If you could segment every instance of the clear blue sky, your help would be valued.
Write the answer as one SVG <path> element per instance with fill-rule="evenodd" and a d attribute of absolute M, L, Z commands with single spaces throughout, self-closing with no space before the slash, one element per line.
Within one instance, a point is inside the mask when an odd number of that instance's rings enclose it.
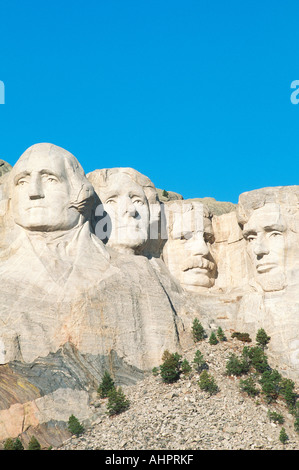
<path fill-rule="evenodd" d="M 104 167 L 131 166 L 150 177 L 157 187 L 178 192 L 186 198 L 212 196 L 219 200 L 237 202 L 239 194 L 245 191 L 267 186 L 299 184 L 299 106 L 291 103 L 291 82 L 299 79 L 299 0 L 243 0 L 83 0 L 43 1 L 1 0 L 0 55 L 0 79 L 5 85 L 5 104 L 0 106 L 0 157 L 13 165 L 26 148 L 37 142 L 50 142 L 65 148 L 74 154 L 87 172 Z"/>

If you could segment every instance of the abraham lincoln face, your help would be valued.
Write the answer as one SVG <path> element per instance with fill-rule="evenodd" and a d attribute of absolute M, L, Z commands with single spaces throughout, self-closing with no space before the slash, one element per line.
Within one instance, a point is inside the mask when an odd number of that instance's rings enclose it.
<path fill-rule="evenodd" d="M 278 204 L 271 203 L 253 211 L 252 215 L 244 226 L 243 231 L 243 235 L 247 242 L 247 251 L 253 267 L 256 281 L 260 284 L 264 291 L 281 290 L 285 285 L 286 242 L 286 237 L 287 227 Z"/>

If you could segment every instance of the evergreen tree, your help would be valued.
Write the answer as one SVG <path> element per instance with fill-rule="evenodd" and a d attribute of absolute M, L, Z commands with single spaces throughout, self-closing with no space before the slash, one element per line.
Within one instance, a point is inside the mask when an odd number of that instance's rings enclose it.
<path fill-rule="evenodd" d="M 263 350 L 263 349 L 258 346 L 254 346 L 256 347 L 247 348 L 247 353 L 249 358 L 252 365 L 256 370 L 258 372 L 262 374 L 264 372 L 270 369 L 267 358 Z"/>
<path fill-rule="evenodd" d="M 28 446 L 28 450 L 41 450 L 41 446 L 37 439 L 36 440 L 35 436 L 32 436 L 29 442 Z"/>
<path fill-rule="evenodd" d="M 68 430 L 69 430 L 71 434 L 78 436 L 84 432 L 84 428 L 80 423 L 78 419 L 72 414 L 69 418 L 68 423 Z"/>
<path fill-rule="evenodd" d="M 160 368 L 160 372 L 163 382 L 167 383 L 171 383 L 175 382 L 179 379 L 181 371 L 181 356 L 177 353 L 170 354 L 168 351 L 165 351 L 162 358 L 165 361 L 161 364 Z"/>
<path fill-rule="evenodd" d="M 113 416 L 114 415 L 119 414 L 125 411 L 129 408 L 130 404 L 129 400 L 128 400 L 123 392 L 121 387 L 120 387 L 111 390 L 108 394 L 108 400 L 107 407 L 109 416 Z"/>
<path fill-rule="evenodd" d="M 274 411 L 270 411 L 270 409 L 267 414 L 268 414 L 269 419 L 275 423 L 282 424 L 284 423 L 284 417 L 280 414 Z"/>
<path fill-rule="evenodd" d="M 283 426 L 280 432 L 279 439 L 282 444 L 285 444 L 286 442 L 289 438 L 286 432 L 284 427 Z"/>
<path fill-rule="evenodd" d="M 193 361 L 193 366 L 194 368 L 197 372 L 201 372 L 204 368 L 207 368 L 207 365 L 203 355 L 198 349 L 195 353 L 195 355 Z"/>
<path fill-rule="evenodd" d="M 236 376 L 240 376 L 249 372 L 250 366 L 250 365 L 246 357 L 238 358 L 235 353 L 231 353 L 228 360 L 226 364 L 226 374 L 229 375 Z"/>
<path fill-rule="evenodd" d="M 11 438 L 7 438 L 4 444 L 4 450 L 14 450 L 14 440 Z"/>
<path fill-rule="evenodd" d="M 14 442 L 14 449 L 12 450 L 24 450 L 24 447 L 20 439 L 18 438 L 16 438 Z"/>
<path fill-rule="evenodd" d="M 198 383 L 201 389 L 202 390 L 208 392 L 210 396 L 217 393 L 219 390 L 214 378 L 205 370 L 201 373 Z"/>
<path fill-rule="evenodd" d="M 212 345 L 214 345 L 218 344 L 218 341 L 215 333 L 213 332 L 212 332 L 209 339 L 209 343 Z"/>
<path fill-rule="evenodd" d="M 217 338 L 218 336 L 219 341 L 226 341 L 226 337 L 221 327 L 218 327 L 217 334 Z"/>
<path fill-rule="evenodd" d="M 109 371 L 105 371 L 101 382 L 99 386 L 97 391 L 101 398 L 107 398 L 108 396 L 109 391 L 110 391 L 115 388 L 115 385 L 113 380 L 108 372 Z"/>
<path fill-rule="evenodd" d="M 256 337 L 256 341 L 257 345 L 263 348 L 264 349 L 267 345 L 269 342 L 271 338 L 268 336 L 263 328 L 260 328 L 257 333 Z"/>
<path fill-rule="evenodd" d="M 292 412 L 295 407 L 297 399 L 297 394 L 294 390 L 295 386 L 295 384 L 291 379 L 283 378 L 280 385 L 280 393 L 283 397 L 290 411 Z"/>
<path fill-rule="evenodd" d="M 248 394 L 249 396 L 254 397 L 258 395 L 259 394 L 259 390 L 256 387 L 255 381 L 254 381 L 253 377 L 248 377 L 247 379 L 241 380 L 240 381 L 240 389 Z"/>
<path fill-rule="evenodd" d="M 278 398 L 280 390 L 280 385 L 282 378 L 278 371 L 276 370 L 267 370 L 265 371 L 264 371 L 260 379 L 260 383 L 262 387 L 262 392 L 264 395 L 267 402 L 268 403 L 270 403 L 274 401 Z"/>
<path fill-rule="evenodd" d="M 190 364 L 187 359 L 184 359 L 181 364 L 181 370 L 184 375 L 189 375 L 192 370 L 192 368 Z"/>
<path fill-rule="evenodd" d="M 205 337 L 206 336 L 205 331 L 202 325 L 197 318 L 195 318 L 192 325 L 192 334 L 194 342 L 197 342 L 203 340 Z"/>

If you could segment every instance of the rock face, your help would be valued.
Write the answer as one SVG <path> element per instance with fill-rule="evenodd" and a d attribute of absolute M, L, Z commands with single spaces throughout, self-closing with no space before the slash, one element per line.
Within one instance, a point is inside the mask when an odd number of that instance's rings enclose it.
<path fill-rule="evenodd" d="M 237 207 L 228 203 L 219 203 L 211 198 L 184 200 L 178 195 L 162 199 L 153 183 L 144 175 L 131 168 L 98 169 L 86 175 L 78 160 L 67 151 L 51 144 L 44 143 L 31 146 L 1 179 L 0 284 L 1 305 L 0 314 L 0 442 L 10 437 L 37 435 L 43 445 L 57 445 L 68 436 L 66 425 L 70 415 L 75 414 L 82 422 L 97 419 L 97 411 L 89 406 L 105 370 L 109 370 L 117 385 L 131 385 L 144 377 L 144 373 L 159 365 L 165 349 L 178 352 L 192 343 L 190 331 L 193 319 L 199 317 L 207 332 L 216 324 L 228 329 L 244 330 L 254 334 L 262 326 L 271 337 L 270 355 L 286 376 L 299 380 L 298 269 L 298 187 L 266 188 L 241 195 Z"/>
<path fill-rule="evenodd" d="M 12 169 L 12 166 L 7 162 L 1 159 L 0 160 L 0 177 L 7 173 L 8 172 Z"/>

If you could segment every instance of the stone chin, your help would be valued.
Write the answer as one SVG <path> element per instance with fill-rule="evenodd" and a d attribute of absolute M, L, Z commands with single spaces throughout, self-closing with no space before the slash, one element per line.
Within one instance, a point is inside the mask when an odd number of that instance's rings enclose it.
<path fill-rule="evenodd" d="M 207 289 L 214 286 L 215 282 L 215 279 L 205 272 L 201 272 L 200 268 L 195 268 L 184 272 L 181 279 L 181 284 L 184 289 L 195 292 L 202 289 L 202 288 Z"/>
<path fill-rule="evenodd" d="M 260 285 L 264 292 L 274 292 L 284 290 L 287 286 L 287 282 L 286 275 L 281 271 L 273 270 L 274 272 L 256 273 L 255 279 L 258 284 Z"/>

